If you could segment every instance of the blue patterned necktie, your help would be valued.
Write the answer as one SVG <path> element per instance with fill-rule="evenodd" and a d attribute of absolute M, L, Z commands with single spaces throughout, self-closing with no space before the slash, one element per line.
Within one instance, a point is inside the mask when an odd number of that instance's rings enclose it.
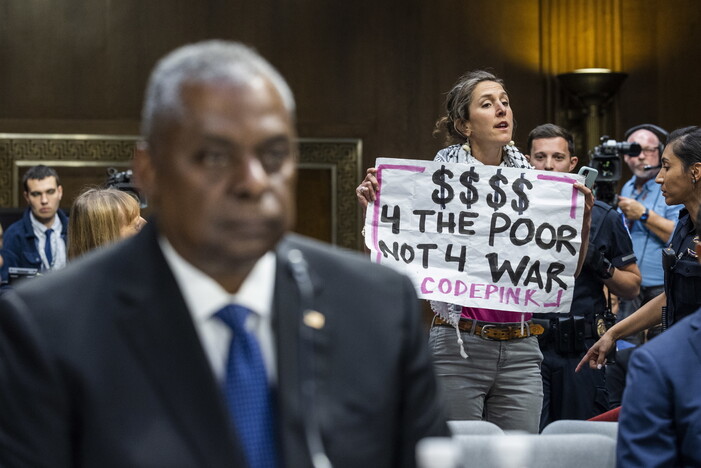
<path fill-rule="evenodd" d="M 244 451 L 250 468 L 277 467 L 277 456 L 273 404 L 262 354 L 256 337 L 245 328 L 245 321 L 251 310 L 238 305 L 228 305 L 214 315 L 230 327 L 233 333 L 229 352 L 224 390 L 230 413 L 235 429 Z"/>
<path fill-rule="evenodd" d="M 50 228 L 45 230 L 45 244 L 44 248 L 47 264 L 47 270 L 51 268 L 53 260 L 51 246 L 51 234 L 53 233 L 53 229 Z"/>

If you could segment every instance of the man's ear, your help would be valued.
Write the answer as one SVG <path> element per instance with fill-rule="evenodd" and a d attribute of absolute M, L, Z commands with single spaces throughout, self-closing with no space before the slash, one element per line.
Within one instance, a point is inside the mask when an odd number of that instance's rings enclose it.
<path fill-rule="evenodd" d="M 577 166 L 578 162 L 578 157 L 574 156 L 571 156 L 570 159 L 570 163 L 569 172 L 571 172 Z"/>
<path fill-rule="evenodd" d="M 29 201 L 29 195 L 27 191 L 23 191 L 23 195 L 27 203 L 29 203 L 30 199 Z"/>
<path fill-rule="evenodd" d="M 148 143 L 143 140 L 137 143 L 132 165 L 132 169 L 134 177 L 134 183 L 138 190 L 145 195 L 150 202 L 156 197 L 156 171 L 152 153 Z"/>
<path fill-rule="evenodd" d="M 62 199 L 63 192 L 63 188 L 62 185 L 58 185 L 57 188 L 57 193 L 59 201 Z"/>

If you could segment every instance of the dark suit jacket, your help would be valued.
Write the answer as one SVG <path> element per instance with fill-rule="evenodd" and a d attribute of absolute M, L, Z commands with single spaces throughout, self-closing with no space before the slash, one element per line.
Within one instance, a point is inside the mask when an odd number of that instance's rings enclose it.
<path fill-rule="evenodd" d="M 638 349 L 631 355 L 619 421 L 619 434 L 617 454 L 619 467 L 701 467 L 701 309 L 671 327 L 653 340 Z"/>
<path fill-rule="evenodd" d="M 0 467 L 244 467 L 241 449 L 231 428 L 224 401 L 179 290 L 158 245 L 154 222 L 136 237 L 75 262 L 66 269 L 26 283 L 0 300 Z M 273 316 L 278 368 L 278 428 L 286 467 L 311 466 L 304 436 L 306 420 L 318 418 L 326 451 L 335 467 L 413 466 L 415 442 L 423 437 L 448 433 L 436 397 L 436 388 L 413 287 L 405 277 L 373 264 L 358 255 L 334 251 L 315 242 L 290 235 L 279 245 Z M 300 339 L 300 294 L 283 253 L 291 247 L 303 251 L 314 285 L 312 306 L 326 316 L 325 326 Z M 313 405 L 305 405 L 299 389 L 311 376 L 316 388 Z"/>

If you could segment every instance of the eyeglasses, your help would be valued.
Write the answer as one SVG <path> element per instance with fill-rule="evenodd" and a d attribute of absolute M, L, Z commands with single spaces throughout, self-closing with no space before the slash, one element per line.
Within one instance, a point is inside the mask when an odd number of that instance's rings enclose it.
<path fill-rule="evenodd" d="M 660 149 L 657 147 L 643 147 L 641 151 L 643 153 L 646 155 L 651 155 L 657 152 Z"/>

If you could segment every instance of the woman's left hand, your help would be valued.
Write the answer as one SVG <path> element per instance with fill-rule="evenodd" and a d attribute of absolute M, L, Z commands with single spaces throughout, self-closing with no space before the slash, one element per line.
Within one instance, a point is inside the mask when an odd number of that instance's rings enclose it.
<path fill-rule="evenodd" d="M 584 215 L 585 219 L 591 216 L 591 211 L 593 207 L 594 203 L 594 198 L 592 190 L 581 183 L 574 183 L 573 186 L 580 192 L 585 196 L 585 208 Z"/>
<path fill-rule="evenodd" d="M 589 245 L 589 234 L 591 226 L 591 213 L 594 203 L 593 191 L 581 183 L 576 183 L 572 185 L 585 196 L 585 201 L 583 217 L 582 234 L 582 244 L 580 250 L 580 254 L 575 274 L 575 278 L 579 275 L 585 260 Z"/>

